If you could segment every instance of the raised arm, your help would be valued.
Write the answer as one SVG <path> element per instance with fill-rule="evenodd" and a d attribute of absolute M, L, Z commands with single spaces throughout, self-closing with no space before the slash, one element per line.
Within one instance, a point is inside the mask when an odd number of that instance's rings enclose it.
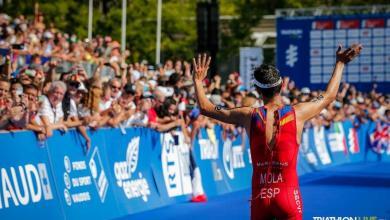
<path fill-rule="evenodd" d="M 216 106 L 210 102 L 206 96 L 203 86 L 202 82 L 205 78 L 210 64 L 211 58 L 205 54 L 202 56 L 198 55 L 197 61 L 195 58 L 193 59 L 194 71 L 195 72 L 193 76 L 196 97 L 201 113 L 206 116 L 226 123 L 235 124 L 244 126 L 249 129 L 251 116 L 252 108 L 248 107 L 225 109 L 220 106 Z"/>
<path fill-rule="evenodd" d="M 294 108 L 295 108 L 296 116 L 299 123 L 303 123 L 308 120 L 319 114 L 323 109 L 336 99 L 337 93 L 338 92 L 343 70 L 345 65 L 359 55 L 363 45 L 358 44 L 354 44 L 349 48 L 345 50 L 342 50 L 341 44 L 338 48 L 336 55 L 336 63 L 333 71 L 332 76 L 327 86 L 325 93 L 321 94 L 317 97 L 310 101 L 297 104 Z"/>

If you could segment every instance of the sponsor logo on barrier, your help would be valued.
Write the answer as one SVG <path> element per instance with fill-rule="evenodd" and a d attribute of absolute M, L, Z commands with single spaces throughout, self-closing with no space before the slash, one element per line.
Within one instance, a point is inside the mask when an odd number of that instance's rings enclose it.
<path fill-rule="evenodd" d="M 218 140 L 217 140 L 215 145 L 208 139 L 200 139 L 199 142 L 200 148 L 200 152 L 201 160 L 207 160 L 218 159 Z"/>
<path fill-rule="evenodd" d="M 96 146 L 89 162 L 89 167 L 98 193 L 102 203 L 103 202 L 104 202 L 108 188 L 109 183 L 108 182 L 106 175 L 104 171 L 100 155 L 97 147 Z"/>
<path fill-rule="evenodd" d="M 324 165 L 330 164 L 332 162 L 326 146 L 325 137 L 325 131 L 323 126 L 319 126 L 321 127 L 315 127 L 314 130 L 314 139 L 315 147 L 321 163 Z"/>
<path fill-rule="evenodd" d="M 347 149 L 346 144 L 345 133 L 341 123 L 340 122 L 336 122 L 333 124 L 333 128 L 331 133 L 330 131 L 328 134 L 328 138 L 330 149 L 333 152 L 345 152 Z"/>
<path fill-rule="evenodd" d="M 11 206 L 27 205 L 31 203 L 39 203 L 42 199 L 47 200 L 52 200 L 53 196 L 50 183 L 48 176 L 46 165 L 43 163 L 39 163 L 35 165 L 31 164 L 22 165 L 17 167 L 1 168 L 0 174 L 1 176 L 1 180 L 0 205 L 0 209 L 7 208 Z"/>
<path fill-rule="evenodd" d="M 98 147 L 95 147 L 90 159 L 89 158 L 88 162 L 83 160 L 79 161 L 72 161 L 66 154 L 64 157 L 64 167 L 65 171 L 63 177 L 65 187 L 64 192 L 64 198 L 67 205 L 70 206 L 77 203 L 82 203 L 90 201 L 92 198 L 89 190 L 89 186 L 93 184 L 95 185 L 97 192 L 102 203 L 104 203 L 109 184 L 104 170 L 99 151 Z M 84 172 L 88 170 L 90 171 L 88 175 Z"/>
<path fill-rule="evenodd" d="M 138 172 L 138 175 L 133 175 L 137 168 L 139 156 L 139 149 L 140 137 L 136 137 L 131 139 L 128 145 L 126 153 L 126 161 L 114 162 L 114 171 L 118 186 L 122 188 L 125 194 L 128 199 L 141 198 L 144 202 L 148 202 L 148 197 L 151 193 L 147 180 L 143 176 L 141 172 Z"/>
<path fill-rule="evenodd" d="M 191 178 L 189 168 L 189 149 L 188 145 L 184 144 L 181 132 L 174 135 L 177 137 L 174 138 L 171 133 L 162 134 L 162 151 L 161 156 L 162 168 L 165 184 L 167 191 L 169 197 L 174 197 L 192 193 Z M 175 138 L 178 140 L 175 144 Z"/>
<path fill-rule="evenodd" d="M 350 128 L 349 131 L 348 138 L 349 150 L 352 153 L 359 153 L 360 150 L 359 145 L 357 134 L 355 129 L 354 128 Z"/>
<path fill-rule="evenodd" d="M 299 148 L 301 152 L 302 152 L 306 159 L 309 164 L 318 165 L 317 157 L 315 155 L 312 150 L 309 146 L 309 134 L 307 130 L 308 129 L 304 129 L 302 136 L 302 140 L 300 148 Z"/>
<path fill-rule="evenodd" d="M 226 139 L 223 146 L 223 162 L 224 168 L 229 178 L 232 179 L 235 177 L 234 174 L 234 169 L 244 168 L 246 166 L 245 165 L 242 146 L 233 146 L 232 148 L 232 142 L 230 139 Z"/>

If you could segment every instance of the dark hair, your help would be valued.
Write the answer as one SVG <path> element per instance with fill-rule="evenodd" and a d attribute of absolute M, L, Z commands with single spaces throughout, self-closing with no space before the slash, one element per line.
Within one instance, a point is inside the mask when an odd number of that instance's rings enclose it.
<path fill-rule="evenodd" d="M 172 73 L 169 77 L 168 83 L 170 86 L 174 86 L 180 81 L 181 77 L 178 73 Z"/>
<path fill-rule="evenodd" d="M 166 116 L 170 116 L 170 114 L 168 110 L 170 106 L 171 105 L 175 105 L 178 103 L 171 97 L 167 97 L 169 98 L 166 98 L 164 102 L 160 107 L 157 112 L 157 115 L 161 118 L 165 117 Z"/>
<path fill-rule="evenodd" d="M 39 90 L 37 86 L 33 84 L 26 84 L 28 85 L 23 85 L 23 91 L 26 91 L 28 89 L 33 89 L 37 91 L 37 94 Z"/>
<path fill-rule="evenodd" d="M 254 78 L 259 82 L 263 84 L 272 84 L 277 82 L 280 78 L 280 74 L 278 70 L 272 65 L 266 64 L 262 64 L 261 66 L 257 67 L 254 71 Z M 256 87 L 259 91 L 262 94 L 263 98 L 271 98 L 276 94 L 277 94 L 281 91 L 282 83 L 281 84 L 274 87 L 265 89 L 263 88 Z"/>

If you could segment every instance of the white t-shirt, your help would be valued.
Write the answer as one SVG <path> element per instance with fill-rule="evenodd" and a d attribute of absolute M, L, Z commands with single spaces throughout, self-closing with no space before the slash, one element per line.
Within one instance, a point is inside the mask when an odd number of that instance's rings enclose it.
<path fill-rule="evenodd" d="M 104 102 L 101 100 L 99 104 L 99 110 L 101 111 L 108 110 L 106 109 L 110 108 L 111 104 L 113 100 L 112 99 L 108 99 L 110 100 Z"/>
<path fill-rule="evenodd" d="M 77 106 L 74 100 L 72 98 L 70 101 L 70 104 L 69 117 L 77 117 L 78 115 L 78 111 Z"/>
<path fill-rule="evenodd" d="M 134 114 L 130 117 L 130 118 L 126 120 L 121 123 L 123 127 L 128 127 L 137 126 L 146 127 L 148 124 L 148 116 L 142 112 L 138 112 Z"/>
<path fill-rule="evenodd" d="M 39 108 L 38 116 L 46 116 L 48 119 L 50 123 L 55 124 L 59 122 L 62 117 L 63 119 L 64 115 L 62 108 L 62 104 L 61 102 L 56 105 L 58 106 L 52 107 L 52 106 L 49 100 L 46 96 L 43 96 L 43 99 L 42 104 L 40 110 Z"/>

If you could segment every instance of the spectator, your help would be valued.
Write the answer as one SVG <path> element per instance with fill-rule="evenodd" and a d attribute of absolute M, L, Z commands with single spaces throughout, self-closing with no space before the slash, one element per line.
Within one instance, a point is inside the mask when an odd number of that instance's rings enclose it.
<path fill-rule="evenodd" d="M 40 117 L 42 123 L 45 129 L 45 133 L 46 137 L 51 137 L 53 130 L 58 129 L 62 131 L 67 131 L 67 127 L 65 125 L 63 120 L 64 114 L 62 107 L 62 101 L 66 91 L 66 86 L 64 82 L 60 81 L 54 81 L 51 85 L 49 90 L 47 96 L 43 96 L 42 105 L 38 113 Z"/>

